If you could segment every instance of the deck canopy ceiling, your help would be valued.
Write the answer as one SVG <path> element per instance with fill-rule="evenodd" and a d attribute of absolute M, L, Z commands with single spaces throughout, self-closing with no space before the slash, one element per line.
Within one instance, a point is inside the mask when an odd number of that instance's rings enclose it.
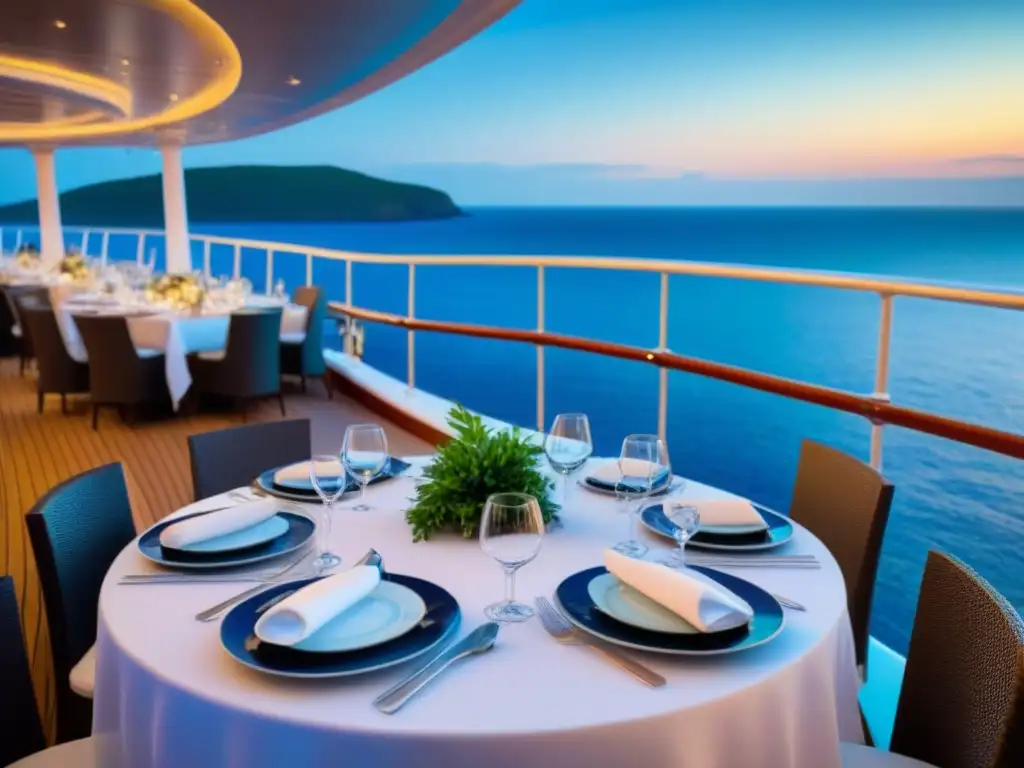
<path fill-rule="evenodd" d="M 273 130 L 348 104 L 408 74 L 470 38 L 508 12 L 519 0 L 172 0 L 13 0 L 0 3 L 0 145 L 154 145 L 168 141 L 195 144 L 237 139 Z"/>

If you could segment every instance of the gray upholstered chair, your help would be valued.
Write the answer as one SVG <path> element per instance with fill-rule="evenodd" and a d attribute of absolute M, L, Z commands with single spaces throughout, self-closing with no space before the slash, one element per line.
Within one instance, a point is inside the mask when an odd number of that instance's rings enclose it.
<path fill-rule="evenodd" d="M 324 379 L 326 367 L 323 355 L 323 328 L 326 317 L 326 302 L 321 288 L 317 286 L 303 286 L 296 290 L 293 299 L 294 303 L 308 308 L 304 332 L 293 337 L 282 335 L 280 340 L 281 374 L 300 376 L 302 392 L 306 392 L 306 378 Z M 325 381 L 328 397 L 332 398 L 332 391 Z"/>
<path fill-rule="evenodd" d="M 895 488 L 870 466 L 838 450 L 806 439 L 802 445 L 796 481 L 790 508 L 790 518 L 806 527 L 825 544 L 840 566 L 846 586 L 849 612 L 853 630 L 857 663 L 862 668 L 866 663 L 871 605 L 882 542 Z"/>
<path fill-rule="evenodd" d="M 58 743 L 88 736 L 91 731 L 97 613 L 101 584 L 112 561 L 136 536 L 122 466 L 116 463 L 98 467 L 71 478 L 56 486 L 38 501 L 26 516 L 26 523 L 43 591 L 55 676 Z"/>
<path fill-rule="evenodd" d="M 70 393 L 88 393 L 90 388 L 88 364 L 76 361 L 69 355 L 59 328 L 55 312 L 47 305 L 41 305 L 20 300 L 21 318 L 25 333 L 31 337 L 38 368 L 37 393 L 37 411 L 43 413 L 45 394 L 59 394 L 61 398 L 61 411 L 66 414 L 66 395 Z"/>
<path fill-rule="evenodd" d="M 309 418 L 283 421 L 268 422 L 218 430 L 189 436 L 188 442 L 194 498 L 198 500 L 249 484 L 260 473 L 268 469 L 309 459 L 311 455 L 311 424 Z"/>
<path fill-rule="evenodd" d="M 948 768 L 1019 768 L 1024 765 L 1024 623 L 1013 607 L 984 580 L 963 563 L 947 555 L 930 552 L 926 564 L 890 746 L 889 753 L 858 745 L 842 744 L 843 768 L 899 768 L 925 764 Z"/>

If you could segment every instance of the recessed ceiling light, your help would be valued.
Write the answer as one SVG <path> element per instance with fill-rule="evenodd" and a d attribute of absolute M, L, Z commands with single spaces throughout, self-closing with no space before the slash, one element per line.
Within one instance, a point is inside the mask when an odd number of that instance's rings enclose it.
<path fill-rule="evenodd" d="M 179 97 L 177 93 L 172 93 L 170 94 L 169 95 L 169 100 L 173 102 L 177 102 Z"/>
<path fill-rule="evenodd" d="M 58 29 L 65 29 L 67 25 L 65 21 L 58 19 L 53 22 L 54 27 Z"/>
<path fill-rule="evenodd" d="M 292 86 L 296 86 L 300 84 L 301 80 L 291 75 L 286 81 L 288 85 Z"/>
<path fill-rule="evenodd" d="M 129 66 L 131 61 L 127 58 L 121 58 L 120 62 L 122 66 Z"/>

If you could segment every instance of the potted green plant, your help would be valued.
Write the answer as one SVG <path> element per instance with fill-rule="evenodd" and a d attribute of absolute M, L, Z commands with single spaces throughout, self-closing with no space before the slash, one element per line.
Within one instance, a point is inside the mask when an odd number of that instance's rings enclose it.
<path fill-rule="evenodd" d="M 495 492 L 522 492 L 534 496 L 540 504 L 545 524 L 557 520 L 560 508 L 548 495 L 555 485 L 538 469 L 538 455 L 544 451 L 517 428 L 506 430 L 493 430 L 486 427 L 480 417 L 457 404 L 449 413 L 447 420 L 455 434 L 452 440 L 440 447 L 434 460 L 425 468 L 423 475 L 426 480 L 417 489 L 417 495 L 412 506 L 406 511 L 406 518 L 412 527 L 414 541 L 425 540 L 438 531 L 455 531 L 470 539 L 476 535 L 486 499 Z"/>

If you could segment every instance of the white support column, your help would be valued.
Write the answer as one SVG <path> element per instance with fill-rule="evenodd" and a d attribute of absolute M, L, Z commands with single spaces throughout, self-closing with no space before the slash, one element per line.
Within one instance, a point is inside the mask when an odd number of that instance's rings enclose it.
<path fill-rule="evenodd" d="M 162 159 L 162 172 L 165 236 L 166 260 L 166 272 L 171 273 L 191 273 L 191 261 L 186 202 L 186 196 L 180 146 L 176 144 L 165 144 L 160 147 Z"/>
<path fill-rule="evenodd" d="M 48 147 L 34 148 L 32 152 L 35 161 L 42 261 L 47 265 L 57 264 L 65 255 L 59 198 L 55 175 L 54 150 Z"/>

